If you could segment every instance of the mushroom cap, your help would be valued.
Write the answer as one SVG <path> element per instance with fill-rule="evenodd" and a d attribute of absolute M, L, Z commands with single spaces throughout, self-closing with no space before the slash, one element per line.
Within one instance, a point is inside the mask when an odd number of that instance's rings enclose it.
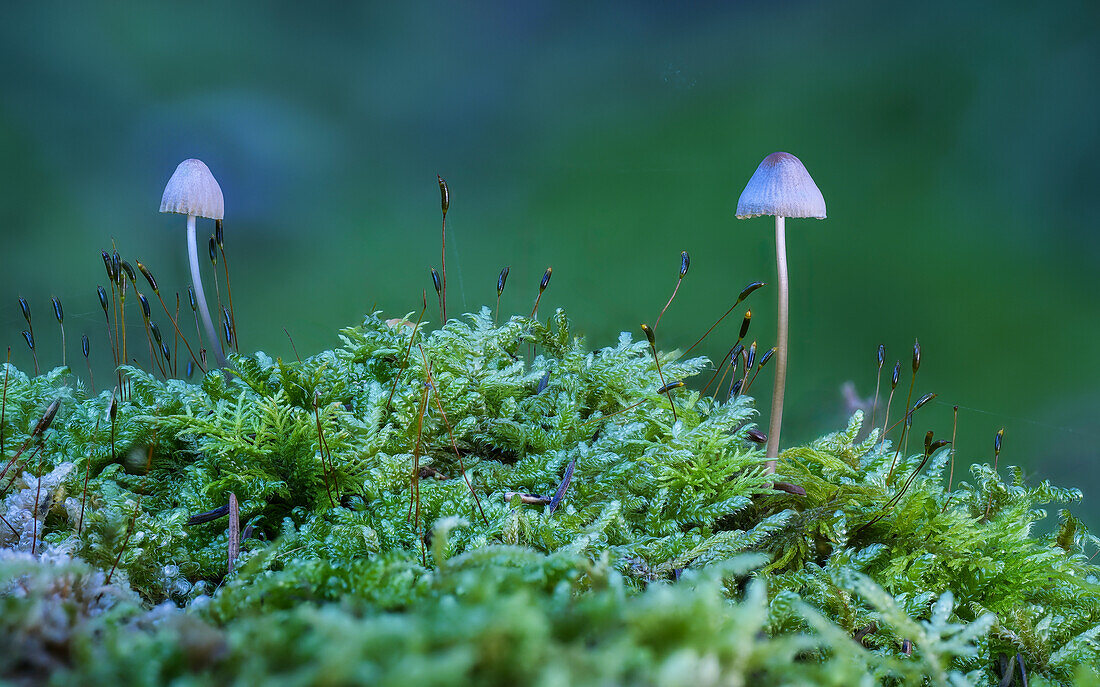
<path fill-rule="evenodd" d="M 748 182 L 738 201 L 736 215 L 740 219 L 764 215 L 798 218 L 813 218 L 824 219 L 826 215 L 826 205 L 821 193 L 801 161 L 793 155 L 783 152 L 776 152 L 767 156 L 760 164 Z"/>
<path fill-rule="evenodd" d="M 224 218 L 224 204 L 223 195 L 218 183 L 205 163 L 197 159 L 187 159 L 180 163 L 166 185 L 162 197 L 160 212 L 169 212 L 220 220 Z"/>

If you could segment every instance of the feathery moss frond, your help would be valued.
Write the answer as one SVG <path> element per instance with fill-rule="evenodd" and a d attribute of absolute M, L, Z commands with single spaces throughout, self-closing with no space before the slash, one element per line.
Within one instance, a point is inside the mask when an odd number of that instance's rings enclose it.
<path fill-rule="evenodd" d="M 275 360 L 263 353 L 231 355 L 232 375 L 211 371 L 196 385 L 123 368 L 132 390 L 109 420 L 110 391 L 89 397 L 64 368 L 31 378 L 9 367 L 4 462 L 26 445 L 0 482 L 0 589 L 0 646 L 0 674 L 162 683 L 186 677 L 222 683 L 277 674 L 334 681 L 512 684 L 517 680 L 578 684 L 734 681 L 797 684 L 952 684 L 1000 682 L 1002 656 L 1024 661 L 1032 678 L 1063 684 L 1088 677 L 1079 666 L 1100 664 L 1100 578 L 1088 558 L 1100 542 L 1064 509 L 1057 532 L 1035 533 L 1046 507 L 1079 501 L 1077 490 L 1027 484 L 1016 469 L 1007 481 L 985 464 L 949 492 L 943 486 L 947 452 L 903 457 L 876 432 L 860 443 L 861 413 L 843 430 L 780 454 L 777 475 L 766 474 L 763 454 L 748 435 L 755 412 L 746 396 L 719 403 L 685 386 L 674 391 L 675 417 L 648 345 L 624 333 L 614 345 L 589 351 L 559 309 L 545 322 L 516 316 L 496 327 L 484 308 L 435 330 L 387 324 L 377 313 L 340 332 L 341 346 L 298 361 Z M 710 365 L 705 359 L 660 354 L 664 380 L 689 380 Z M 225 508 L 231 492 L 240 502 L 241 554 L 229 573 Z M 33 431 L 44 409 L 57 399 L 61 405 L 53 425 L 38 437 Z M 68 618 L 43 636 L 40 618 L 57 612 Z M 800 486 L 804 496 L 773 488 L 781 482 Z M 560 489 L 560 504 L 545 504 Z"/>

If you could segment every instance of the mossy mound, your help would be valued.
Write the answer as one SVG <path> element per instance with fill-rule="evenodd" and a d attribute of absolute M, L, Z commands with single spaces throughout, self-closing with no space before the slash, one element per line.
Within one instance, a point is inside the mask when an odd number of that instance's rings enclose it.
<path fill-rule="evenodd" d="M 1080 499 L 1075 490 L 1024 484 L 1018 470 L 1007 483 L 987 464 L 948 491 L 943 477 L 950 450 L 903 457 L 875 431 L 860 441 L 861 414 L 843 431 L 781 453 L 778 475 L 768 475 L 751 433 L 751 399 L 715 400 L 686 386 L 661 394 L 666 382 L 686 379 L 709 367 L 708 361 L 663 354 L 659 373 L 647 344 L 623 335 L 615 346 L 589 352 L 560 311 L 545 324 L 518 316 L 497 327 L 486 309 L 432 332 L 373 316 L 342 332 L 343 346 L 300 361 L 273 360 L 262 353 L 232 357 L 233 375 L 209 372 L 198 386 L 125 367 L 126 395 L 112 410 L 111 392 L 89 396 L 65 368 L 32 378 L 8 367 L 0 487 L 0 676 L 26 683 L 248 684 L 1007 684 L 1025 668 L 1030 684 L 1096 684 L 1100 652 L 1100 571 L 1085 554 L 1100 543 L 1063 510 L 1056 533 L 1041 537 L 1032 530 L 1046 506 Z M 232 493 L 240 505 L 240 553 L 230 573 L 227 508 Z M 50 429 L 35 432 L 43 412 L 56 399 L 61 403 Z"/>

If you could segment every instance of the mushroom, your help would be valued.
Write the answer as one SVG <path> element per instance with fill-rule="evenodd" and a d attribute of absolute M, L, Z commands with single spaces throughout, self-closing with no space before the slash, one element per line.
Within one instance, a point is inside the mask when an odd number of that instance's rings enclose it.
<path fill-rule="evenodd" d="M 739 220 L 768 214 L 775 217 L 778 288 L 778 323 L 774 387 L 768 436 L 769 440 L 766 454 L 768 473 L 774 473 L 776 468 L 781 430 L 788 347 L 789 288 L 785 241 L 785 218 L 826 218 L 826 207 L 822 194 L 799 159 L 789 153 L 775 152 L 765 158 L 749 180 L 738 201 L 736 215 Z"/>
<path fill-rule="evenodd" d="M 196 235 L 196 216 L 222 221 L 224 214 L 223 194 L 218 183 L 205 163 L 196 159 L 189 159 L 180 163 L 167 183 L 162 196 L 160 211 L 187 215 L 187 237 L 190 268 L 199 312 L 219 365 L 227 367 L 228 363 L 223 353 L 207 305 L 200 275 Z"/>

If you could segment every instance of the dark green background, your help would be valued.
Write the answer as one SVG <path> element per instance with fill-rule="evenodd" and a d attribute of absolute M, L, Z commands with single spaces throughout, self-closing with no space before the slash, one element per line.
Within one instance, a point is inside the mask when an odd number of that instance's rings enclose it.
<path fill-rule="evenodd" d="M 304 354 L 335 343 L 335 331 L 375 306 L 397 316 L 417 308 L 439 249 L 437 172 L 452 188 L 448 266 L 452 313 L 492 301 L 499 267 L 513 267 L 502 307 L 527 313 L 544 268 L 555 267 L 542 312 L 564 305 L 594 346 L 654 319 L 675 281 L 681 249 L 692 252 L 692 270 L 659 332 L 663 348 L 692 342 L 749 280 L 775 278 L 770 221 L 733 219 L 736 197 L 762 156 L 783 149 L 802 158 L 826 197 L 830 219 L 789 221 L 793 318 L 785 444 L 840 426 L 847 413 L 839 388 L 848 379 L 866 396 L 873 392 L 877 344 L 906 368 L 914 336 L 925 351 L 916 393 L 940 393 L 915 421 L 916 444 L 927 429 L 949 438 L 952 403 L 961 406 L 958 448 L 963 459 L 989 459 L 994 431 L 1007 427 L 1002 462 L 1097 493 L 1098 383 L 1097 219 L 1100 12 L 1095 3 L 935 2 L 904 5 L 877 2 L 660 4 L 518 3 L 363 4 L 251 3 L 122 4 L 28 3 L 4 6 L 0 35 L 0 221 L 4 234 L 0 316 L 17 365 L 30 367 L 16 297 L 31 301 L 43 363 L 61 359 L 48 297 L 58 294 L 66 305 L 70 357 L 78 356 L 80 332 L 89 332 L 100 378 L 106 380 L 108 352 L 94 287 L 105 280 L 98 252 L 115 240 L 124 256 L 146 262 L 167 290 L 186 286 L 183 219 L 156 213 L 163 184 L 181 158 L 198 157 L 210 164 L 224 191 L 238 328 L 243 346 L 289 357 L 286 326 Z M 774 339 L 774 289 L 755 295 L 753 334 L 767 347 Z M 738 326 L 733 317 L 706 348 L 719 356 Z M 766 408 L 771 375 L 755 388 Z M 1096 521 L 1095 496 L 1084 509 Z"/>

